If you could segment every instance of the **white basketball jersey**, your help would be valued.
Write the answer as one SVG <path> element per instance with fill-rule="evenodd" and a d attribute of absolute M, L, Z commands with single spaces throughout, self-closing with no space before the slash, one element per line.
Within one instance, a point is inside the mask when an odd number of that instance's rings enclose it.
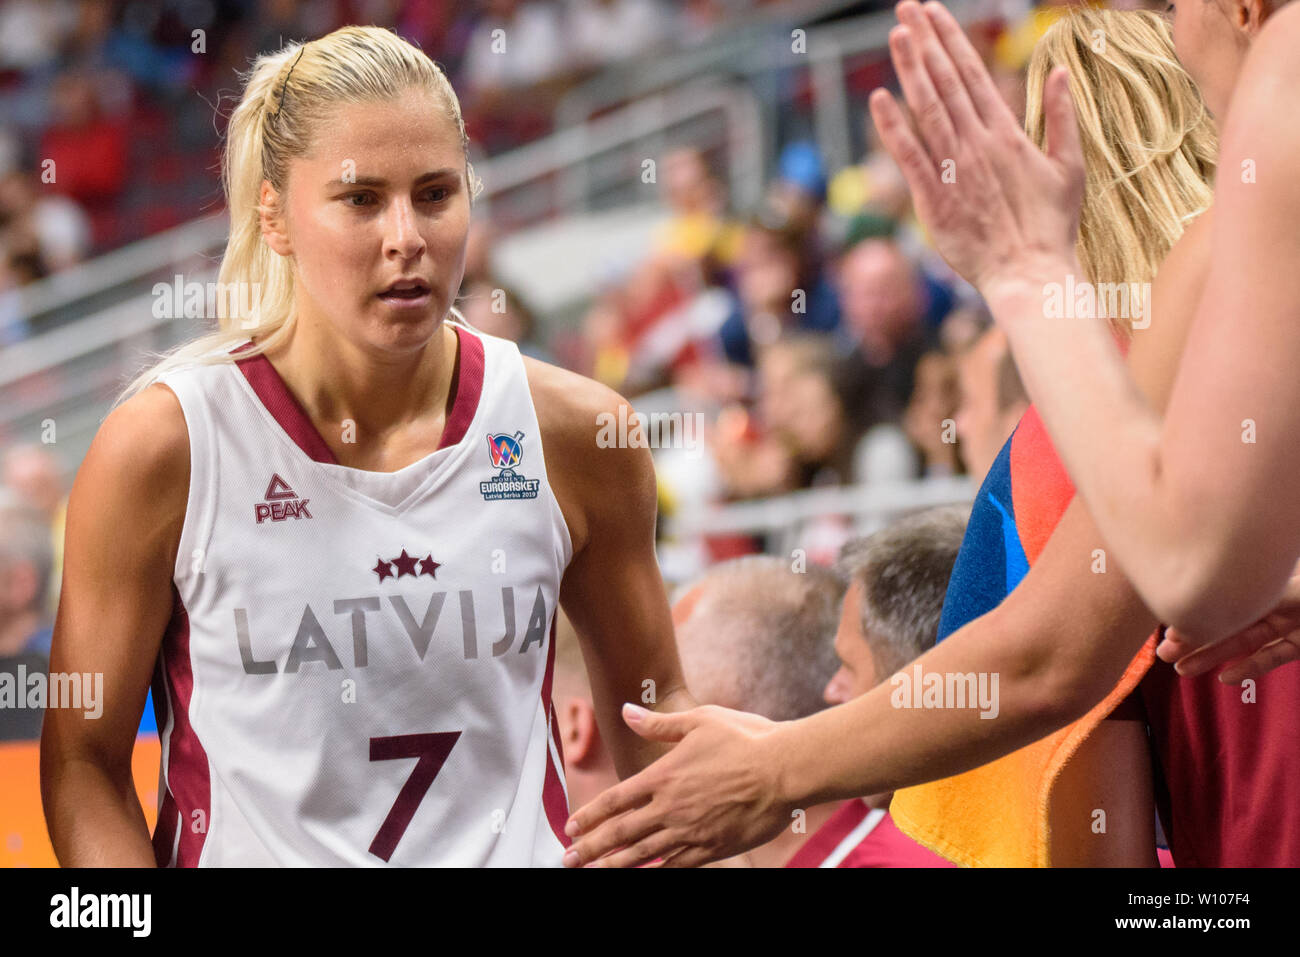
<path fill-rule="evenodd" d="M 573 554 L 567 527 L 547 479 L 539 429 L 522 360 L 514 343 L 456 326 L 460 348 L 455 396 L 440 449 L 393 474 L 342 467 L 266 357 L 187 367 L 161 377 L 180 399 L 190 436 L 191 466 L 188 503 L 174 574 L 175 607 L 154 678 L 163 756 L 155 853 L 162 866 L 560 865 L 568 803 L 550 693 L 556 608 L 562 575 Z"/>

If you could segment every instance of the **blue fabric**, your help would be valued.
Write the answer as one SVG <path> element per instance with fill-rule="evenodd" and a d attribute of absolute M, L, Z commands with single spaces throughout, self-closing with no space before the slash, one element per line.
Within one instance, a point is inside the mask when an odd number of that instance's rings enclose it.
<path fill-rule="evenodd" d="M 1027 573 L 1028 563 L 1014 521 L 1010 464 L 1013 435 L 1003 447 L 988 473 L 977 494 L 947 590 L 939 624 L 937 640 L 941 641 L 960 628 L 997 607 Z"/>
<path fill-rule="evenodd" d="M 48 659 L 50 654 L 53 631 L 52 627 L 42 627 L 33 632 L 28 638 L 23 648 L 26 652 L 39 653 Z"/>

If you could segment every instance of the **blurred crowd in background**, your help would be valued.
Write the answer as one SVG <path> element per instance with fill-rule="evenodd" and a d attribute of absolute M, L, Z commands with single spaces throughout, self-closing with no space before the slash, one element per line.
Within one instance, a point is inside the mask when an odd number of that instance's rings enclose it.
<path fill-rule="evenodd" d="M 934 252 L 914 217 L 906 184 L 862 115 L 864 152 L 857 164 L 831 170 L 810 140 L 786 142 L 757 207 L 736 208 L 714 158 L 685 143 L 657 156 L 659 195 L 669 217 L 650 249 L 599 292 L 578 323 L 557 328 L 493 273 L 491 252 L 500 234 L 488 220 L 473 224 L 459 307 L 473 326 L 518 341 L 524 351 L 603 381 L 631 399 L 670 396 L 669 407 L 703 413 L 702 454 L 658 453 L 661 515 L 828 486 L 858 486 L 958 474 L 980 481 L 1028 404 L 1007 347 L 976 295 Z M 321 36 L 344 22 L 385 23 L 416 42 L 447 69 L 460 95 L 471 139 L 492 155 L 547 132 L 555 96 L 612 58 L 704 43 L 763 4 L 742 0 L 493 0 L 456 4 L 446 0 L 99 2 L 95 0 L 9 0 L 0 11 L 0 302 L 16 288 L 218 206 L 219 97 L 253 53 L 277 49 L 283 40 Z M 63 519 L 69 476 L 36 438 L 0 450 L 0 657 L 47 651 L 58 589 Z M 1034 42 L 1062 8 L 998 3 L 970 32 L 1014 111 L 1023 112 L 1023 69 Z M 848 520 L 829 516 L 805 534 L 809 562 L 832 563 L 854 533 Z M 762 536 L 709 536 L 696 567 L 766 550 Z M 482 53 L 493 28 L 511 23 L 515 53 L 504 59 Z M 205 24 L 208 57 L 190 56 L 195 24 Z M 41 181 L 45 158 L 58 167 L 54 183 Z"/>

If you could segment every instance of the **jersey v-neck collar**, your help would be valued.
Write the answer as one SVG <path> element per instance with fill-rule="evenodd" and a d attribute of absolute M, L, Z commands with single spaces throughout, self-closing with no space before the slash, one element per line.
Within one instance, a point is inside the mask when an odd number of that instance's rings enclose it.
<path fill-rule="evenodd" d="M 264 353 L 249 358 L 236 360 L 235 364 L 243 374 L 259 401 L 290 439 L 313 461 L 343 467 L 312 422 L 302 405 Z M 459 346 L 453 372 L 454 399 L 436 452 L 457 445 L 463 440 L 474 417 L 482 394 L 485 362 L 482 340 L 459 326 L 454 326 L 458 336 Z M 253 346 L 251 341 L 231 351 L 236 354 Z M 377 472 L 373 474 L 397 474 Z"/>

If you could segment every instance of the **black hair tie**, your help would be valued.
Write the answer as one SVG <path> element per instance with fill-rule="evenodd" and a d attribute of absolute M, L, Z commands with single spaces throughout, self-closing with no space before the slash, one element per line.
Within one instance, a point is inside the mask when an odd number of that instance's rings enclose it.
<path fill-rule="evenodd" d="M 284 98 L 288 83 L 294 69 L 305 51 L 306 45 L 304 43 L 290 68 L 282 85 L 276 112 L 272 114 L 272 118 L 278 118 L 282 110 Z"/>

